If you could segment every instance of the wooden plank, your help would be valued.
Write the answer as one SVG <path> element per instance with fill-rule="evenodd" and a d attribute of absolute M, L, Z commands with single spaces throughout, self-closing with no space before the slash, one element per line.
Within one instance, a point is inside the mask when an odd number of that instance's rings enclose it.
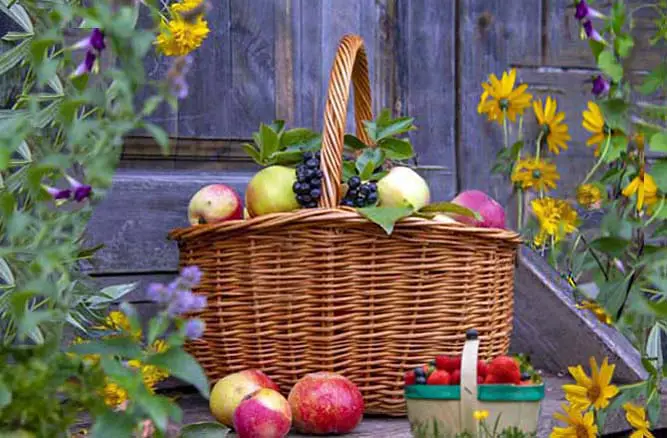
<path fill-rule="evenodd" d="M 419 129 L 409 134 L 418 156 L 418 164 L 427 166 L 434 171 L 440 171 L 438 177 L 429 179 L 433 200 L 449 200 L 456 194 L 456 159 L 455 155 L 456 95 L 455 83 L 456 67 L 455 2 L 440 2 L 436 0 L 421 1 L 411 0 L 401 2 L 398 15 L 402 17 L 401 26 L 401 68 L 406 70 L 402 78 L 405 82 L 401 86 L 405 91 L 405 104 L 404 113 L 414 118 Z"/>
<path fill-rule="evenodd" d="M 260 0 L 249 2 L 245 0 L 230 0 L 231 68 L 231 88 L 228 101 L 215 101 L 216 112 L 224 114 L 226 125 L 211 126 L 209 131 L 195 131 L 197 137 L 227 137 L 248 138 L 256 130 L 261 122 L 269 122 L 275 118 L 276 83 L 274 73 L 276 67 L 274 46 L 276 37 L 275 24 L 276 2 L 272 0 Z"/>
<path fill-rule="evenodd" d="M 545 65 L 575 67 L 595 67 L 595 61 L 591 53 L 587 42 L 580 39 L 580 26 L 574 15 L 574 9 L 570 7 L 573 2 L 569 0 L 551 0 L 543 3 L 546 8 L 545 49 Z M 631 62 L 631 66 L 636 69 L 651 69 L 663 62 L 667 53 L 667 44 L 663 41 L 656 45 L 652 46 L 648 42 L 656 32 L 656 12 L 650 8 L 644 8 L 637 11 L 634 15 L 635 27 L 632 33 L 635 40 L 635 47 L 633 51 L 636 55 Z M 631 0 L 627 2 L 628 12 L 644 4 L 644 0 Z M 609 11 L 610 2 L 606 1 L 595 5 L 600 10 Z M 603 26 L 601 20 L 592 20 L 597 27 Z M 535 65 L 533 62 L 525 65 Z"/>
<path fill-rule="evenodd" d="M 489 177 L 489 171 L 497 153 L 503 146 L 502 131 L 497 124 L 490 124 L 482 116 L 477 114 L 477 107 L 482 90 L 481 82 L 485 81 L 490 73 L 500 74 L 512 64 L 527 60 L 538 61 L 541 55 L 541 32 L 540 27 L 541 1 L 522 2 L 521 7 L 508 7 L 507 2 L 499 0 L 462 0 L 457 14 L 459 18 L 458 53 L 458 61 L 459 71 L 457 75 L 459 92 L 457 158 L 459 177 L 459 189 L 481 189 L 501 202 L 505 201 L 509 193 L 509 186 L 500 177 Z"/>
<path fill-rule="evenodd" d="M 231 186 L 243 197 L 246 185 L 253 174 L 240 172 L 234 173 L 181 172 L 126 170 L 120 169 L 114 178 L 113 185 L 108 197 L 96 208 L 89 224 L 89 239 L 91 244 L 103 243 L 107 246 L 100 251 L 94 265 L 88 268 L 93 272 L 127 272 L 170 271 L 176 269 L 178 256 L 175 242 L 167 241 L 167 234 L 171 228 L 187 225 L 187 206 L 192 195 L 204 185 L 215 183 L 223 183 Z"/>
<path fill-rule="evenodd" d="M 323 85 L 328 79 L 328 75 L 322 77 L 322 28 L 321 24 L 322 8 L 322 2 L 305 0 L 295 0 L 292 17 L 292 30 L 294 34 L 294 67 L 293 71 L 294 79 L 294 109 L 295 125 L 321 131 L 324 105 L 324 94 L 325 90 Z"/>
<path fill-rule="evenodd" d="M 159 145 L 152 138 L 136 136 L 125 139 L 121 160 L 143 159 L 148 160 L 175 160 L 219 161 L 238 162 L 254 162 L 243 150 L 242 145 L 253 140 L 185 138 L 170 138 L 170 151 L 168 155 L 163 154 Z"/>

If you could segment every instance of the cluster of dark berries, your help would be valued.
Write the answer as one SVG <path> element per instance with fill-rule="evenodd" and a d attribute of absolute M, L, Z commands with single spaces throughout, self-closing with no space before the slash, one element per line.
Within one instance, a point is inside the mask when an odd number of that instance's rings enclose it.
<path fill-rule="evenodd" d="M 347 181 L 348 190 L 342 201 L 342 205 L 352 207 L 364 207 L 374 205 L 378 199 L 376 182 L 372 181 L 367 183 L 362 183 L 361 179 L 357 176 L 353 176 Z"/>
<path fill-rule="evenodd" d="M 293 186 L 293 191 L 296 195 L 297 202 L 304 208 L 313 208 L 317 207 L 318 201 L 321 195 L 322 181 L 323 174 L 320 168 L 320 152 L 304 152 L 303 163 L 298 165 L 296 169 L 297 180 Z"/>

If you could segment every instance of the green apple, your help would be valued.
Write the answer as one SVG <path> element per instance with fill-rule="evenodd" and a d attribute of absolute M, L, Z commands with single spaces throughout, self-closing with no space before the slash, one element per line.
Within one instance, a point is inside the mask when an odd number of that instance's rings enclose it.
<path fill-rule="evenodd" d="M 246 207 L 250 216 L 253 217 L 274 213 L 283 212 L 289 212 L 300 208 L 293 190 L 293 186 L 296 181 L 296 174 L 295 169 L 283 166 L 276 165 L 265 168 L 257 173 L 251 180 L 248 185 L 245 196 Z"/>
<path fill-rule="evenodd" d="M 427 205 L 430 200 L 430 191 L 428 185 L 424 179 L 413 170 L 407 167 L 394 167 L 377 183 L 379 199 L 379 205 L 386 207 L 402 207 L 409 203 L 416 211 Z"/>

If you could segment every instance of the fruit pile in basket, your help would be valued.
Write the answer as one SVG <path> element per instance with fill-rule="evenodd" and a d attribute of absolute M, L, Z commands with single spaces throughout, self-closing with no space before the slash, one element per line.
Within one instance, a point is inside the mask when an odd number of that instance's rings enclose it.
<path fill-rule="evenodd" d="M 528 385 L 536 385 L 542 382 L 541 376 L 537 373 L 524 356 L 499 356 L 488 362 L 478 359 L 477 366 L 477 381 L 478 385 L 491 384 Z M 461 385 L 461 356 L 450 356 L 440 355 L 429 363 L 406 372 L 404 378 L 405 385 Z"/>
<path fill-rule="evenodd" d="M 250 369 L 231 374 L 218 381 L 211 390 L 210 403 L 211 414 L 222 424 L 234 429 L 239 438 L 281 438 L 287 435 L 292 427 L 302 434 L 317 435 L 343 434 L 351 432 L 362 420 L 364 408 L 364 401 L 358 388 L 348 379 L 338 374 L 330 372 L 319 372 L 308 374 L 298 380 L 291 389 L 287 398 L 280 394 L 278 386 L 262 371 L 255 369 Z"/>
<path fill-rule="evenodd" d="M 274 213 L 284 213 L 302 209 L 316 208 L 322 196 L 324 181 L 332 181 L 340 187 L 340 207 L 354 209 L 390 233 L 396 221 L 408 216 L 417 216 L 442 222 L 457 222 L 480 227 L 505 228 L 505 214 L 503 208 L 488 195 L 476 190 L 462 192 L 450 202 L 431 203 L 431 194 L 427 181 L 414 170 L 416 159 L 412 144 L 404 135 L 415 129 L 412 117 L 393 118 L 386 109 L 373 121 L 365 122 L 365 136 L 370 144 L 351 134 L 345 135 L 341 175 L 326 175 L 321 152 L 321 136 L 307 129 L 299 128 L 286 130 L 283 121 L 275 121 L 271 124 L 261 124 L 259 131 L 253 135 L 254 143 L 242 146 L 246 153 L 263 168 L 252 177 L 245 190 L 245 205 L 235 190 L 225 184 L 214 184 L 201 188 L 191 199 L 188 210 L 188 218 L 191 225 L 246 219 Z"/>

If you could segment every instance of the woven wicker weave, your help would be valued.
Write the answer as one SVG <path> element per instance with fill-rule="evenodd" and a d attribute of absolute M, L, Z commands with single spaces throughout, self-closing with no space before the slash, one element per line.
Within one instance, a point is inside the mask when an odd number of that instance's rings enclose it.
<path fill-rule="evenodd" d="M 208 307 L 200 316 L 207 322 L 204 338 L 187 345 L 213 380 L 245 368 L 260 367 L 287 392 L 298 378 L 312 371 L 328 370 L 341 373 L 359 386 L 365 399 L 367 413 L 404 415 L 403 374 L 407 369 L 432 359 L 436 354 L 459 354 L 468 328 L 478 328 L 482 342 L 479 355 L 488 358 L 507 352 L 512 324 L 514 259 L 519 238 L 516 233 L 505 230 L 476 228 L 410 217 L 399 222 L 391 236 L 349 208 L 339 207 L 342 148 L 350 83 L 354 86 L 357 133 L 363 141 L 368 141 L 361 122 L 372 118 L 367 61 L 361 37 L 349 35 L 342 38 L 333 66 L 325 112 L 322 150 L 323 192 L 319 208 L 173 230 L 170 235 L 179 242 L 181 266 L 196 265 L 203 270 L 203 280 L 196 292 L 207 295 Z"/>

